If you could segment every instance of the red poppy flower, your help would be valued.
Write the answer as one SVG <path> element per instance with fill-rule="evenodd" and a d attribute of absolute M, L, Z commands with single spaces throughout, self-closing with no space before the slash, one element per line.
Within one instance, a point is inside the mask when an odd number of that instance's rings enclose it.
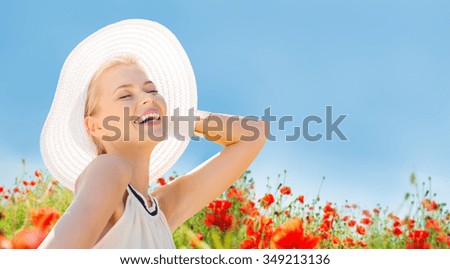
<path fill-rule="evenodd" d="M 4 189 L 1 185 L 0 188 L 0 193 L 4 191 Z"/>
<path fill-rule="evenodd" d="M 46 235 L 44 232 L 39 229 L 35 228 L 28 228 L 20 231 L 15 235 L 11 241 L 12 247 L 12 248 L 19 249 L 37 249 L 44 239 L 45 239 Z"/>
<path fill-rule="evenodd" d="M 202 232 L 200 232 L 192 236 L 192 238 L 190 240 L 190 244 L 193 248 L 197 246 L 197 241 L 200 241 L 204 239 L 204 236 Z"/>
<path fill-rule="evenodd" d="M 375 209 L 374 207 L 373 212 L 378 215 L 380 212 L 380 210 L 376 208 Z"/>
<path fill-rule="evenodd" d="M 356 220 L 351 220 L 346 224 L 350 227 L 354 227 L 356 223 Z"/>
<path fill-rule="evenodd" d="M 410 230 L 414 228 L 415 224 L 415 220 L 413 219 L 409 219 L 407 223 L 408 227 L 409 230 L 410 228 Z"/>
<path fill-rule="evenodd" d="M 333 237 L 332 240 L 332 244 L 337 246 L 340 245 L 340 241 L 338 237 Z"/>
<path fill-rule="evenodd" d="M 332 207 L 332 203 L 331 202 L 327 202 L 323 210 L 324 212 L 323 219 L 327 219 L 331 217 L 332 217 L 333 221 L 335 217 L 339 218 L 339 214 L 338 216 L 336 209 Z"/>
<path fill-rule="evenodd" d="M 246 218 L 244 221 L 244 223 L 246 226 L 247 227 L 246 232 L 247 236 L 251 237 L 252 236 L 255 234 L 255 229 L 254 225 L 255 223 L 255 219 L 250 218 Z"/>
<path fill-rule="evenodd" d="M 367 247 L 367 243 L 362 241 L 358 241 L 357 244 L 358 245 L 362 247 L 363 248 Z"/>
<path fill-rule="evenodd" d="M 431 211 L 439 209 L 438 208 L 438 204 L 434 201 L 430 201 L 429 199 L 425 199 L 422 201 L 422 205 L 425 207 L 427 211 Z"/>
<path fill-rule="evenodd" d="M 258 247 L 256 243 L 254 238 L 249 238 L 251 239 L 244 239 L 240 244 L 240 248 L 243 249 L 257 249 Z"/>
<path fill-rule="evenodd" d="M 426 240 L 429 235 L 429 233 L 425 230 L 413 230 L 415 231 L 410 231 L 408 235 L 409 239 L 412 239 L 406 242 L 408 250 L 409 249 L 426 249 L 430 248 L 430 243 L 426 242 Z"/>
<path fill-rule="evenodd" d="M 232 200 L 234 198 L 240 202 L 241 203 L 242 203 L 246 200 L 245 199 L 243 196 L 242 190 L 238 189 L 234 187 L 232 187 L 228 190 L 227 197 L 228 199 Z"/>
<path fill-rule="evenodd" d="M 32 180 L 31 179 L 30 184 L 31 186 L 35 186 L 36 185 L 36 181 Z"/>
<path fill-rule="evenodd" d="M 24 186 L 28 186 L 29 184 L 29 182 L 25 180 L 22 181 L 22 182 Z"/>
<path fill-rule="evenodd" d="M 397 226 L 395 227 L 394 228 L 392 232 L 395 236 L 399 236 L 403 233 L 401 228 Z"/>
<path fill-rule="evenodd" d="M 354 246 L 354 242 L 352 238 L 348 237 L 344 239 L 343 243 L 349 247 L 353 247 Z"/>
<path fill-rule="evenodd" d="M 261 249 L 269 247 L 269 241 L 273 232 L 273 218 L 268 218 L 264 216 L 257 216 L 256 219 L 247 218 L 243 221 L 247 227 L 246 232 L 248 238 L 242 241 L 239 248 L 257 248 Z"/>
<path fill-rule="evenodd" d="M 324 212 L 323 219 L 328 219 L 333 216 L 333 214 L 329 212 L 325 213 Z"/>
<path fill-rule="evenodd" d="M 300 203 L 304 204 L 304 195 L 299 195 L 301 196 L 297 196 L 299 197 L 297 198 Z"/>
<path fill-rule="evenodd" d="M 356 228 L 356 232 L 361 235 L 365 235 L 366 233 L 366 231 L 364 227 L 359 225 L 357 225 Z"/>
<path fill-rule="evenodd" d="M 227 200 L 215 200 L 208 205 L 208 212 L 206 212 L 206 218 L 204 222 L 209 228 L 213 225 L 219 227 L 223 231 L 227 230 L 231 227 L 233 219 L 233 215 L 227 213 L 228 209 L 231 207 L 232 203 Z"/>
<path fill-rule="evenodd" d="M 347 222 L 349 218 L 349 216 L 347 215 L 343 217 L 342 220 L 342 221 Z"/>
<path fill-rule="evenodd" d="M 322 239 L 327 240 L 331 237 L 330 236 L 328 232 L 324 231 L 323 233 L 322 231 L 321 237 L 322 235 Z"/>
<path fill-rule="evenodd" d="M 52 207 L 48 207 L 44 206 L 37 209 L 31 209 L 30 213 L 31 219 L 35 227 L 39 229 L 45 233 L 49 232 L 53 226 L 57 221 L 60 218 L 61 214 L 59 211 Z"/>
<path fill-rule="evenodd" d="M 400 218 L 391 213 L 389 213 L 388 215 L 388 219 L 389 218 L 395 221 L 400 221 Z"/>
<path fill-rule="evenodd" d="M 440 232 L 441 230 L 440 225 L 439 227 L 439 223 L 438 221 L 433 219 L 430 219 L 426 222 L 425 227 L 425 228 L 429 229 L 433 229 L 437 232 Z"/>
<path fill-rule="evenodd" d="M 239 208 L 242 213 L 248 215 L 252 216 L 253 217 L 259 214 L 259 212 L 257 208 L 255 208 L 255 203 L 252 201 L 247 201 L 243 206 Z"/>
<path fill-rule="evenodd" d="M 41 177 L 42 174 L 37 170 L 35 170 L 35 176 L 37 177 Z"/>
<path fill-rule="evenodd" d="M 447 235 L 443 233 L 440 233 L 436 238 L 437 241 L 441 243 L 446 243 L 449 247 L 450 245 L 450 235 Z"/>
<path fill-rule="evenodd" d="M 330 230 L 332 225 L 331 221 L 328 219 L 323 219 L 318 229 L 323 232 L 326 232 Z"/>
<path fill-rule="evenodd" d="M 20 191 L 21 190 L 17 187 L 16 186 L 13 190 L 15 193 Z"/>
<path fill-rule="evenodd" d="M 320 236 L 317 236 L 310 233 L 308 235 L 304 235 L 303 224 L 302 220 L 299 218 L 292 218 L 282 224 L 276 229 L 272 235 L 270 243 L 270 248 L 293 249 L 309 249 L 316 248 L 320 241 Z"/>
<path fill-rule="evenodd" d="M 4 195 L 3 198 L 7 200 L 8 198 L 9 200 L 9 195 Z"/>
<path fill-rule="evenodd" d="M 162 186 L 166 185 L 165 179 L 162 177 L 161 177 L 157 179 L 157 183 L 158 182 L 160 186 Z"/>
<path fill-rule="evenodd" d="M 273 203 L 274 203 L 275 200 L 273 195 L 269 193 L 270 194 L 265 194 L 263 198 L 259 199 L 258 202 L 261 202 L 262 206 L 266 209 Z"/>
<path fill-rule="evenodd" d="M 12 248 L 12 245 L 10 240 L 9 240 L 0 233 L 0 249 L 8 249 Z"/>
<path fill-rule="evenodd" d="M 360 223 L 367 225 L 370 225 L 372 222 L 373 221 L 369 218 L 365 218 L 361 219 Z"/>
<path fill-rule="evenodd" d="M 323 210 L 325 214 L 326 213 L 334 213 L 335 211 L 336 210 L 332 207 L 332 203 L 331 202 L 327 202 Z"/>
<path fill-rule="evenodd" d="M 284 195 L 290 195 L 292 194 L 291 189 L 291 188 L 287 186 L 284 186 L 280 188 L 280 193 Z"/>
<path fill-rule="evenodd" d="M 369 210 L 364 210 L 363 209 L 362 214 L 368 218 L 371 218 L 372 216 Z"/>

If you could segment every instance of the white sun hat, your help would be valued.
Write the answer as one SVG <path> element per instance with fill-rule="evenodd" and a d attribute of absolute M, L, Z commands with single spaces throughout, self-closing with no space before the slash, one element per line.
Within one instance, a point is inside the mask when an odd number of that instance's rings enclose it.
<path fill-rule="evenodd" d="M 189 109 L 193 109 L 195 115 L 204 116 L 206 112 L 197 110 L 197 91 L 195 78 L 192 66 L 186 53 L 179 41 L 169 29 L 159 23 L 145 19 L 126 19 L 106 26 L 89 35 L 74 48 L 65 61 L 61 71 L 53 102 L 41 132 L 40 143 L 40 148 L 43 161 L 52 176 L 64 186 L 73 191 L 75 181 L 88 164 L 96 157 L 96 146 L 91 140 L 84 126 L 84 112 L 87 88 L 96 70 L 105 62 L 118 56 L 131 55 L 137 58 L 150 80 L 154 82 L 159 92 L 164 98 L 167 104 L 167 116 L 174 116 L 174 110 L 178 108 L 180 115 L 188 115 Z M 167 139 L 160 142 L 151 154 L 149 176 L 151 182 L 164 175 L 183 153 L 190 141 L 189 137 L 181 140 L 169 135 Z"/>

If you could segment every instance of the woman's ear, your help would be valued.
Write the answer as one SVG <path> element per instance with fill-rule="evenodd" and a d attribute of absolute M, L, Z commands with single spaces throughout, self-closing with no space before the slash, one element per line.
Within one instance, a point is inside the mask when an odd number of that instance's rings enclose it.
<path fill-rule="evenodd" d="M 102 128 L 101 126 L 95 118 L 91 116 L 87 116 L 84 120 L 84 124 L 86 129 L 92 136 L 96 137 L 100 137 L 101 135 Z"/>

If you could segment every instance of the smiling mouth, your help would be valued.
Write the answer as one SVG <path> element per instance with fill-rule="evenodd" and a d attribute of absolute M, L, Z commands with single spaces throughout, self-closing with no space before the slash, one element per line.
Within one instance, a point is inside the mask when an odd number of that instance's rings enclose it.
<path fill-rule="evenodd" d="M 135 123 L 139 124 L 154 123 L 159 122 L 161 119 L 161 115 L 158 113 L 150 113 L 141 118 L 136 119 L 135 122 Z"/>

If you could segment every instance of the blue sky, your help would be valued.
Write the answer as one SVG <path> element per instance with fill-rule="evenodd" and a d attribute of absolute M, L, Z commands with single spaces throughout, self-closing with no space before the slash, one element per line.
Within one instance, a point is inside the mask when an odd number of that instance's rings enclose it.
<path fill-rule="evenodd" d="M 321 194 L 322 199 L 344 204 L 345 198 L 364 207 L 372 207 L 379 203 L 395 209 L 400 204 L 405 192 L 411 190 L 407 179 L 414 170 L 422 181 L 431 175 L 438 202 L 450 202 L 450 143 L 448 138 L 450 131 L 450 3 L 444 1 L 177 1 L 109 1 L 53 1 L 3 1 L 0 10 L 0 91 L 0 121 L 3 127 L 0 136 L 0 185 L 9 185 L 22 173 L 21 158 L 26 158 L 29 173 L 43 166 L 39 149 L 39 136 L 52 101 L 62 65 L 70 52 L 82 39 L 103 26 L 125 18 L 144 18 L 160 22 L 174 32 L 187 52 L 196 74 L 199 109 L 230 114 L 262 116 L 265 108 L 270 107 L 273 115 L 292 115 L 294 120 L 283 132 L 273 123 L 271 131 L 278 141 L 269 141 L 250 168 L 255 179 L 258 193 L 264 194 L 267 176 L 273 182 L 286 169 L 286 183 L 292 186 L 295 194 L 305 194 L 307 200 L 316 195 L 322 176 L 326 178 Z M 284 138 L 309 115 L 324 117 L 327 104 L 333 106 L 333 116 L 348 115 L 339 127 L 349 140 L 343 142 L 334 136 L 332 140 L 285 142 Z M 209 141 L 191 142 L 184 154 L 169 172 L 186 173 L 219 151 L 221 147 Z M 311 127 L 311 132 L 324 131 L 324 124 Z"/>

